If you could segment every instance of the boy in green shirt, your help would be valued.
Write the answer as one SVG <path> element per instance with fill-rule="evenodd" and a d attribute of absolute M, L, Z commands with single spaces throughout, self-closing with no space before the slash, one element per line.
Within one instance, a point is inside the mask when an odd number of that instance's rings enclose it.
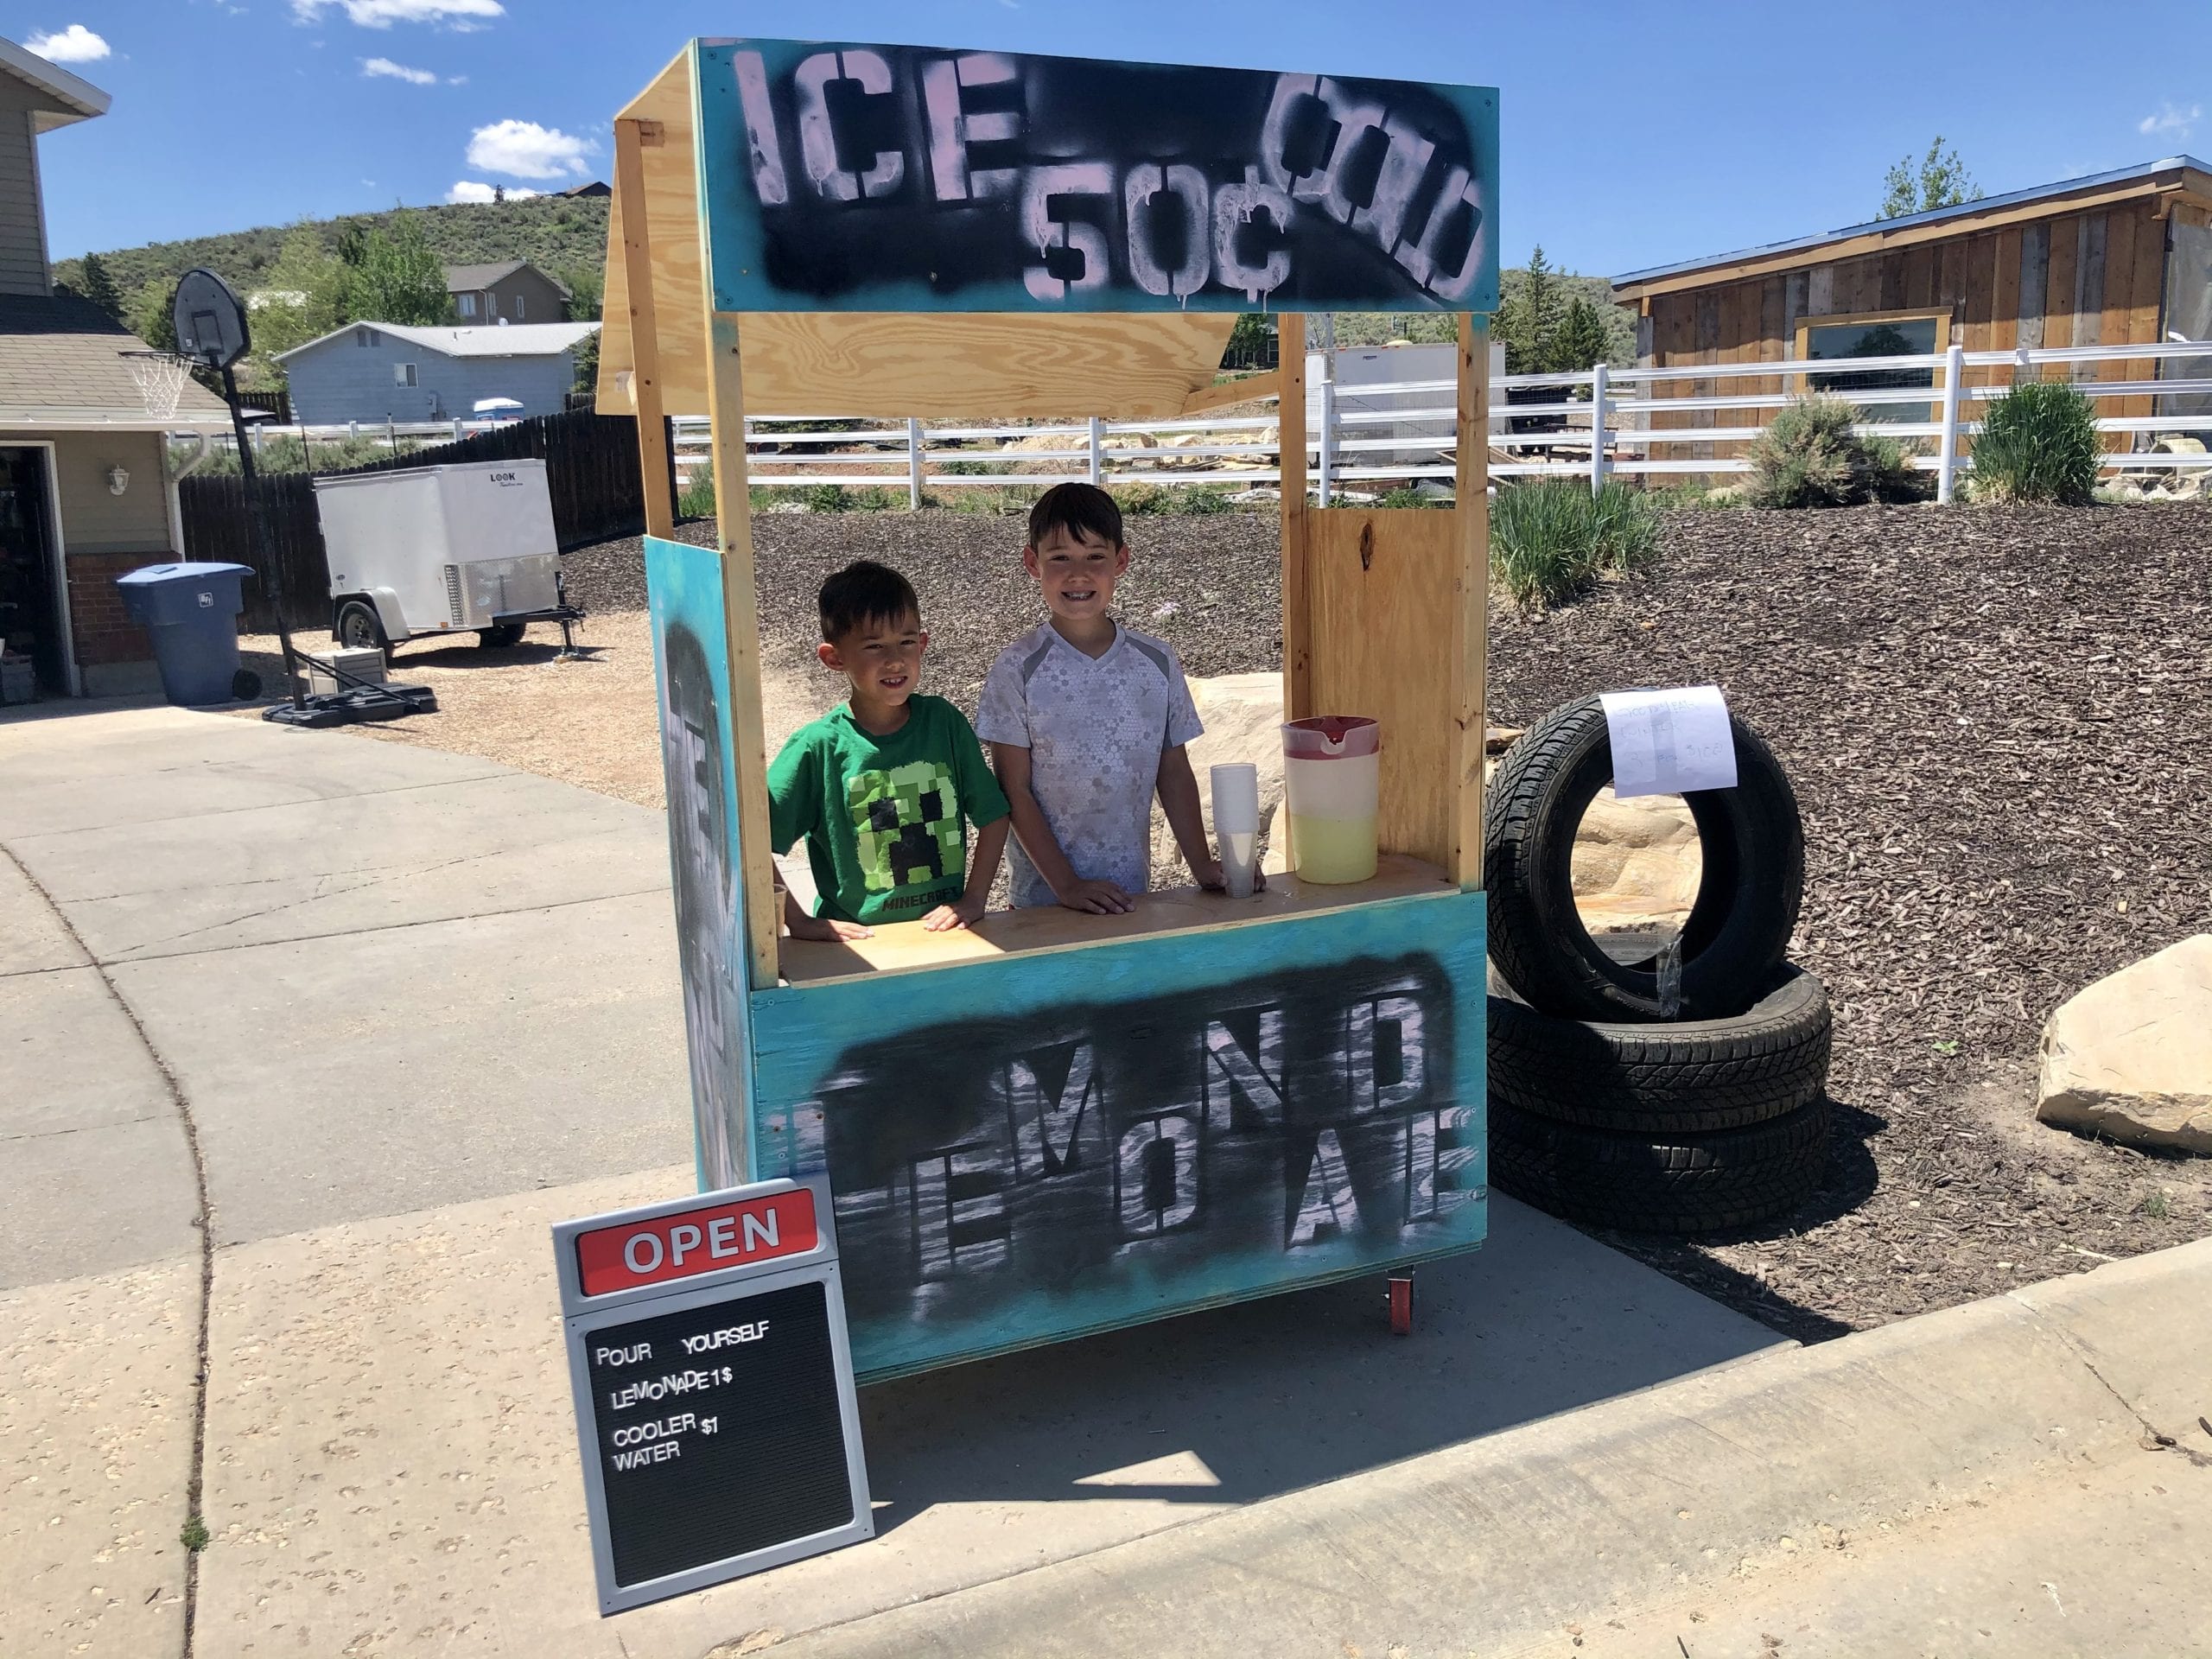
<path fill-rule="evenodd" d="M 804 837 L 820 897 L 818 914 L 809 916 L 794 895 L 785 893 L 785 918 L 793 938 L 831 941 L 869 937 L 871 922 L 919 919 L 930 931 L 963 927 L 982 916 L 1010 829 L 1009 807 L 965 716 L 946 700 L 915 694 L 929 635 L 921 629 L 917 595 L 905 576 L 879 563 L 860 560 L 827 579 L 819 594 L 822 664 L 850 681 L 850 700 L 793 734 L 767 771 L 771 836 L 779 855 Z M 976 829 L 975 857 L 963 875 L 966 823 Z"/>

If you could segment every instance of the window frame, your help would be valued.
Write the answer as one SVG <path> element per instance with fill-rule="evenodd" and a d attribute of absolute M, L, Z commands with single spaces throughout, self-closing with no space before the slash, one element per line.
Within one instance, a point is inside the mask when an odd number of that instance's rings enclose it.
<path fill-rule="evenodd" d="M 513 321 L 519 323 L 525 320 L 525 296 L 518 291 L 513 297 Z"/>
<path fill-rule="evenodd" d="M 417 389 L 419 385 L 417 363 L 410 361 L 393 364 L 396 389 Z"/>
<path fill-rule="evenodd" d="M 456 305 L 458 315 L 465 319 L 474 319 L 478 314 L 478 296 L 473 292 L 463 292 L 456 296 Z"/>
<path fill-rule="evenodd" d="M 1931 306 L 1901 309 L 1816 315 L 1797 318 L 1791 348 L 1792 359 L 1803 363 L 1810 359 L 1809 336 L 1813 330 L 1833 327 L 1931 321 L 1936 325 L 1933 352 L 1940 356 L 1951 343 L 1951 331 L 1955 320 L 1955 307 Z M 1913 420 L 1898 419 L 1898 424 L 1925 423 L 1936 418 L 1936 409 L 1942 397 L 1940 377 L 1931 365 L 1928 411 Z M 1847 370 L 1802 371 L 1790 377 L 1796 396 L 1820 395 L 1822 390 L 1811 384 L 1815 373 L 1849 372 Z M 1885 410 L 1908 410 L 1914 405 L 1894 404 L 1874 406 Z M 1820 359 L 1841 365 L 1848 359 Z M 1869 421 L 1882 419 L 1867 410 Z"/>

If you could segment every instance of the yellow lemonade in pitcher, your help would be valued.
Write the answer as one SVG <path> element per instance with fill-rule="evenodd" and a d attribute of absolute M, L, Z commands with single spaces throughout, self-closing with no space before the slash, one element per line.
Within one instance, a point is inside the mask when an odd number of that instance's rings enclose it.
<path fill-rule="evenodd" d="M 1300 880 L 1324 884 L 1343 884 L 1367 880 L 1376 874 L 1377 857 L 1376 822 L 1373 817 L 1349 819 L 1320 817 L 1294 813 L 1290 815 L 1292 846 L 1296 862 L 1295 873 Z"/>

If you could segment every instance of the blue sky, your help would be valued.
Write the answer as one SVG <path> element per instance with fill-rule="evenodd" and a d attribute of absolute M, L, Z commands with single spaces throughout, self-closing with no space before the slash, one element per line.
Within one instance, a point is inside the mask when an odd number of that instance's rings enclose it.
<path fill-rule="evenodd" d="M 1536 242 L 1566 268 L 1602 275 L 1845 226 L 1872 216 L 1885 166 L 1942 131 L 1991 194 L 2212 146 L 2212 54 L 2142 48 L 2113 55 L 2092 7 L 1967 2 L 1797 8 L 1769 3 L 1484 5 L 1460 0 L 721 0 L 717 4 L 591 0 L 0 0 L 0 35 L 61 36 L 69 68 L 112 93 L 111 113 L 41 140 L 54 256 L 445 198 L 457 184 L 548 188 L 611 174 L 610 116 L 693 35 L 779 35 L 1004 48 L 1494 85 L 1502 89 L 1502 251 L 1516 265 Z"/>

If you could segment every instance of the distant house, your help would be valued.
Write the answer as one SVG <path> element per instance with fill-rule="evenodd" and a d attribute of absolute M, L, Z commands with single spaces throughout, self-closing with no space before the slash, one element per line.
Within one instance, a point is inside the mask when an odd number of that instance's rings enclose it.
<path fill-rule="evenodd" d="M 364 321 L 353 323 L 276 357 L 286 372 L 295 417 L 310 424 L 468 418 L 477 401 L 494 397 L 515 399 L 526 416 L 562 412 L 575 378 L 573 351 L 601 327 L 596 322 L 427 327 Z"/>
<path fill-rule="evenodd" d="M 513 260 L 493 264 L 446 267 L 445 275 L 459 321 L 465 326 L 509 323 L 554 323 L 564 321 L 570 296 L 565 287 L 524 260 Z"/>
<path fill-rule="evenodd" d="M 208 433 L 228 429 L 227 411 L 196 383 L 184 383 L 173 414 L 153 416 L 132 375 L 132 354 L 146 345 L 83 298 L 53 293 L 37 157 L 39 135 L 105 113 L 107 93 L 10 41 L 0 41 L 0 696 L 132 694 L 158 683 L 148 635 L 124 616 L 113 578 L 132 569 L 175 559 L 183 545 L 164 431 Z"/>
<path fill-rule="evenodd" d="M 604 181 L 595 181 L 556 193 L 560 196 L 571 199 L 603 198 L 610 197 L 612 194 L 611 185 Z"/>

